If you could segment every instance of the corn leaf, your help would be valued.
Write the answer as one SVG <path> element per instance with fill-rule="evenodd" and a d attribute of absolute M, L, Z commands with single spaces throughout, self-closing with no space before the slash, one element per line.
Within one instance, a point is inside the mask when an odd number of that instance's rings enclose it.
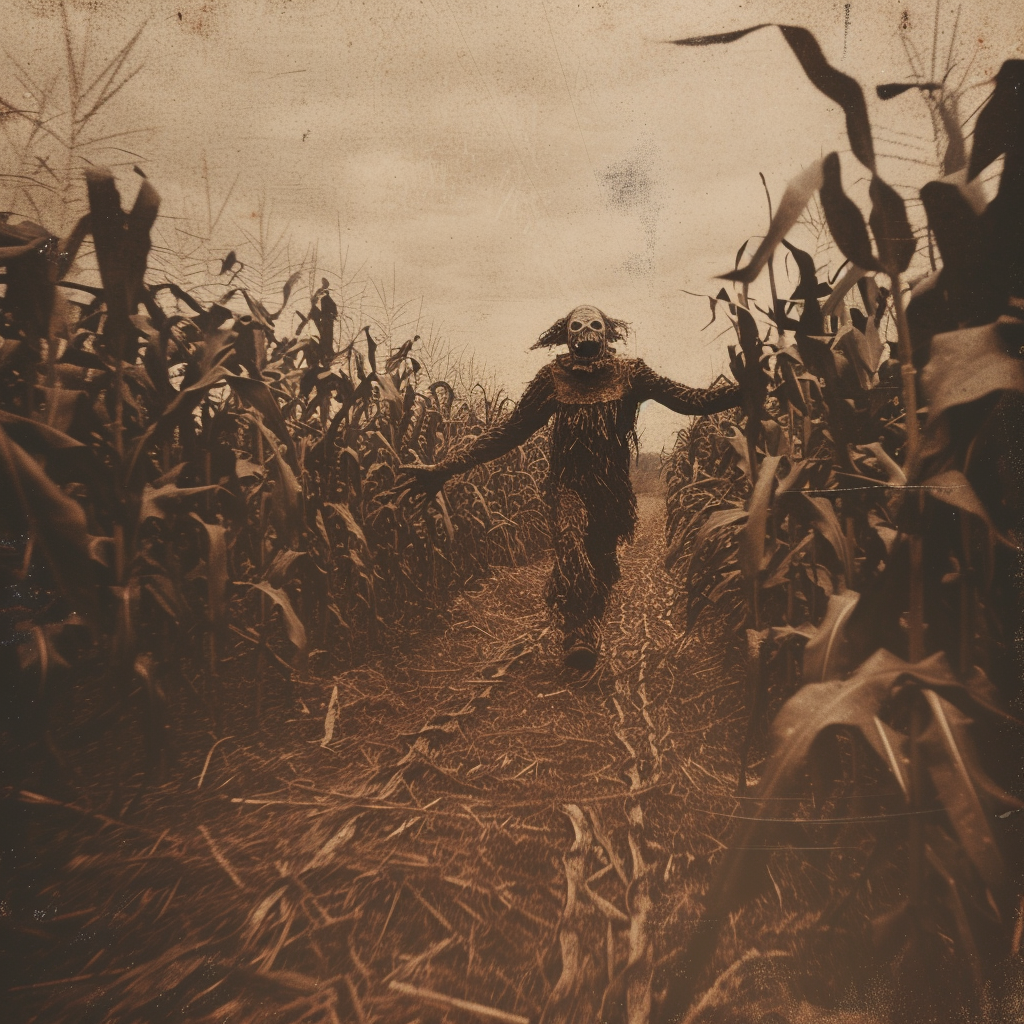
<path fill-rule="evenodd" d="M 830 232 L 844 257 L 856 266 L 871 270 L 879 269 L 879 264 L 873 253 L 866 223 L 858 207 L 845 193 L 842 186 L 839 156 L 833 152 L 824 158 L 821 191 L 822 206 Z"/>
<path fill-rule="evenodd" d="M 968 171 L 968 180 L 974 179 L 988 166 L 1011 147 L 1019 145 L 1020 139 L 1022 106 L 1024 94 L 1024 60 L 1015 59 L 1004 62 L 997 75 L 995 88 L 979 115 L 975 126 L 972 151 Z"/>
<path fill-rule="evenodd" d="M 1005 880 L 1005 865 L 990 824 L 994 814 L 984 806 L 994 802 L 1000 811 L 1024 807 L 1019 801 L 998 789 L 981 769 L 967 729 L 971 721 L 957 708 L 932 690 L 925 690 L 924 695 L 931 712 L 931 719 L 919 739 L 927 770 L 961 845 L 987 885 L 994 889 Z"/>
<path fill-rule="evenodd" d="M 979 518 L 987 527 L 995 533 L 995 528 L 987 510 L 962 470 L 950 469 L 941 472 L 923 481 L 920 486 L 936 499 Z M 1011 541 L 1001 538 L 1011 547 L 1015 546 Z"/>
<path fill-rule="evenodd" d="M 978 327 L 971 327 L 935 335 L 932 340 L 931 359 L 921 372 L 921 383 L 928 401 L 928 422 L 929 426 L 950 409 L 970 403 L 998 391 L 1024 392 L 1024 366 L 1018 358 L 1009 354 L 1003 341 L 998 324 L 991 323 Z"/>
<path fill-rule="evenodd" d="M 277 438 L 285 447 L 290 465 L 294 470 L 298 471 L 298 460 L 293 439 L 280 408 L 268 386 L 265 382 L 233 374 L 225 374 L 223 379 L 243 401 L 257 411 Z"/>
<path fill-rule="evenodd" d="M 878 264 L 891 276 L 902 273 L 907 269 L 916 249 L 916 240 L 909 222 L 904 201 L 895 190 L 876 174 L 869 185 L 869 194 L 872 200 L 872 207 L 869 222 L 878 252 Z"/>
<path fill-rule="evenodd" d="M 766 456 L 759 467 L 758 479 L 750 499 L 747 518 L 740 536 L 740 564 L 744 574 L 749 581 L 756 583 L 764 563 L 767 518 L 778 467 L 781 460 L 781 456 Z"/>
<path fill-rule="evenodd" d="M 815 87 L 844 110 L 847 132 L 854 155 L 869 169 L 875 170 L 875 156 L 869 119 L 862 89 L 858 82 L 829 64 L 813 34 L 802 27 L 772 23 L 762 23 L 748 28 L 720 34 L 674 40 L 675 45 L 688 46 L 702 46 L 729 43 L 763 28 L 777 27 L 800 63 L 805 73 Z"/>
<path fill-rule="evenodd" d="M 307 642 L 305 629 L 295 610 L 290 598 L 287 593 L 262 581 L 240 581 L 239 585 L 251 587 L 258 590 L 270 598 L 275 605 L 280 610 L 287 634 L 289 640 L 297 650 L 301 659 L 305 658 L 307 647 Z"/>
<path fill-rule="evenodd" d="M 151 519 L 164 520 L 172 507 L 180 501 L 221 489 L 218 484 L 190 487 L 180 487 L 176 484 L 172 483 L 157 487 L 147 483 L 143 488 L 140 504 L 138 522 L 143 523 Z"/>
<path fill-rule="evenodd" d="M 228 549 L 226 529 L 220 525 L 206 523 L 197 513 L 191 513 L 191 518 L 201 526 L 206 538 L 207 555 L 206 560 L 207 598 L 206 617 L 211 628 L 217 636 L 225 632 L 227 621 Z"/>
<path fill-rule="evenodd" d="M 816 682 L 831 678 L 837 673 L 845 655 L 845 624 L 857 604 L 860 595 L 851 589 L 830 596 L 824 619 L 814 632 L 804 651 L 803 678 L 809 682 Z"/>
<path fill-rule="evenodd" d="M 9 497 L 7 508 L 17 509 L 35 540 L 40 546 L 58 586 L 65 591 L 80 587 L 89 577 L 89 538 L 85 513 L 80 504 L 61 490 L 48 476 L 40 464 L 9 436 L 5 428 L 0 425 L 0 474 L 3 478 L 3 486 Z"/>
<path fill-rule="evenodd" d="M 719 276 L 723 279 L 750 284 L 756 279 L 781 241 L 797 222 L 815 192 L 823 187 L 823 161 L 819 160 L 809 166 L 789 182 L 773 217 L 766 234 L 747 266 Z M 709 297 L 713 324 L 716 311 L 716 299 Z M 729 297 L 720 293 L 718 299 Z"/>

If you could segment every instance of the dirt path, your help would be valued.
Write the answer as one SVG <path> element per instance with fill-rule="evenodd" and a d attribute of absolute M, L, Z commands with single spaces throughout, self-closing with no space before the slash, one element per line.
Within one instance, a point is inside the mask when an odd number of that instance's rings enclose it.
<path fill-rule="evenodd" d="M 74 833 L 73 854 L 16 909 L 36 916 L 13 997 L 27 1020 L 424 1020 L 468 1018 L 425 997 L 426 990 L 533 1021 L 645 1019 L 661 963 L 692 928 L 734 799 L 733 745 L 742 714 L 712 636 L 684 638 L 671 621 L 672 583 L 662 570 L 664 501 L 645 496 L 636 543 L 622 552 L 623 575 L 606 619 L 604 654 L 594 675 L 585 681 L 563 670 L 540 596 L 548 568 L 542 564 L 506 571 L 457 603 L 453 624 L 442 634 L 422 633 L 399 655 L 300 689 L 292 713 L 265 725 L 265 737 L 207 741 L 170 784 L 139 796 L 121 820 L 26 800 L 32 828 Z"/>

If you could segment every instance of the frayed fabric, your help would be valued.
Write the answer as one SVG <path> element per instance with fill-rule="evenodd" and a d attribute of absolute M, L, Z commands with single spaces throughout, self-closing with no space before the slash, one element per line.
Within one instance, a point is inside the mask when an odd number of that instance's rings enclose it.
<path fill-rule="evenodd" d="M 638 450 L 636 420 L 640 404 L 650 399 L 684 415 L 701 415 L 738 406 L 739 390 L 735 384 L 709 389 L 693 389 L 658 375 L 638 359 L 624 359 L 610 354 L 581 365 L 565 354 L 547 365 L 535 376 L 511 416 L 474 441 L 468 450 L 446 461 L 443 467 L 451 474 L 497 457 L 519 445 L 548 422 L 552 422 L 547 492 L 551 514 L 555 565 L 545 594 L 556 623 L 565 633 L 567 649 L 578 643 L 596 650 L 597 634 L 612 586 L 619 580 L 618 543 L 632 539 L 637 522 L 637 505 L 630 479 L 631 456 Z M 558 344 L 554 326 L 542 344 Z"/>
<path fill-rule="evenodd" d="M 604 523 L 592 515 L 583 498 L 576 490 L 562 487 L 558 489 L 553 502 L 553 528 L 554 564 L 545 595 L 557 623 L 567 637 L 591 624 L 595 626 L 602 619 L 611 589 L 620 577 L 617 555 L 618 537 L 608 532 Z"/>
<path fill-rule="evenodd" d="M 630 479 L 631 455 L 636 451 L 635 412 L 621 400 L 576 406 L 562 405 L 556 412 L 553 424 L 550 463 L 552 497 L 556 499 L 560 489 L 572 490 L 580 497 L 587 514 L 590 531 L 599 535 L 601 548 L 613 550 L 619 541 L 632 539 L 637 521 L 637 506 Z M 558 518 L 557 502 L 553 502 L 556 522 Z"/>

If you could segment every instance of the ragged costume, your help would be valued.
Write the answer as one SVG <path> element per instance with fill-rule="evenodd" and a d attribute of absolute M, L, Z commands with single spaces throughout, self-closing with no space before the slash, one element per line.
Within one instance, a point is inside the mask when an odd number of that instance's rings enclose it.
<path fill-rule="evenodd" d="M 552 420 L 548 490 L 555 563 L 545 596 L 564 635 L 565 664 L 583 671 L 595 667 L 600 647 L 599 628 L 611 588 L 619 578 L 617 548 L 620 541 L 632 539 L 637 521 L 637 505 L 630 479 L 631 453 L 637 449 L 636 422 L 640 404 L 650 399 L 684 415 L 703 415 L 735 407 L 741 403 L 737 384 L 728 384 L 708 389 L 692 389 L 657 374 L 641 360 L 618 357 L 610 341 L 622 339 L 627 325 L 607 317 L 596 307 L 581 305 L 546 331 L 533 348 L 567 344 L 568 351 L 540 369 L 510 416 L 474 441 L 467 450 L 435 467 L 445 478 L 506 454 Z"/>

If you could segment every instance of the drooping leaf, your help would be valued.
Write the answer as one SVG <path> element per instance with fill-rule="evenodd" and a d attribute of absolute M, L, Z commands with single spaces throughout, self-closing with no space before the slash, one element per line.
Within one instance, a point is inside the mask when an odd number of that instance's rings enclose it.
<path fill-rule="evenodd" d="M 876 86 L 876 95 L 883 100 L 888 100 L 896 97 L 910 90 L 935 91 L 942 89 L 941 84 L 932 82 L 922 83 L 912 82 L 914 83 L 896 83 L 884 84 Z"/>
<path fill-rule="evenodd" d="M 975 126 L 973 146 L 968 171 L 968 180 L 973 179 L 1009 148 L 1020 143 L 1022 105 L 1024 105 L 1024 60 L 1006 60 L 997 74 L 995 88 L 979 115 Z"/>
<path fill-rule="evenodd" d="M 904 201 L 896 191 L 876 174 L 872 178 L 869 188 L 872 206 L 869 222 L 878 253 L 878 262 L 889 276 L 903 273 L 908 267 L 916 249 L 916 240 L 908 219 Z"/>
<path fill-rule="evenodd" d="M 341 518 L 350 537 L 354 538 L 363 555 L 369 556 L 370 548 L 362 528 L 354 516 L 348 504 L 344 502 L 329 502 L 325 505 L 336 512 Z"/>
<path fill-rule="evenodd" d="M 265 331 L 270 338 L 274 339 L 274 325 L 271 315 L 265 308 L 260 301 L 247 290 L 248 289 L 239 289 L 249 308 L 254 321 L 257 324 Z"/>
<path fill-rule="evenodd" d="M 819 372 L 816 360 L 808 358 L 804 353 L 808 338 L 823 334 L 824 326 L 819 299 L 819 284 L 813 257 L 807 252 L 796 247 L 785 238 L 783 244 L 796 261 L 800 276 L 798 284 L 792 295 L 793 299 L 802 300 L 802 308 L 799 323 L 800 332 L 797 339 L 802 361 L 814 373 Z"/>
<path fill-rule="evenodd" d="M 834 68 L 825 58 L 813 34 L 805 28 L 775 23 L 762 23 L 748 28 L 720 34 L 674 40 L 675 45 L 688 46 L 701 46 L 728 43 L 766 27 L 777 27 L 797 58 L 807 76 L 817 89 L 842 108 L 845 115 L 847 132 L 854 155 L 870 170 L 875 170 L 875 157 L 869 119 L 862 89 L 856 80 Z"/>
<path fill-rule="evenodd" d="M 873 454 L 874 458 L 885 474 L 889 482 L 901 488 L 908 481 L 903 469 L 885 450 L 880 442 L 874 442 L 864 447 Z"/>
<path fill-rule="evenodd" d="M 748 264 L 743 268 L 721 275 L 722 279 L 750 284 L 756 279 L 781 241 L 797 222 L 814 193 L 822 187 L 823 177 L 823 161 L 819 160 L 809 166 L 789 182 L 771 222 L 767 233 Z M 715 316 L 715 300 L 711 299 L 712 323 Z M 718 298 L 729 298 L 720 293 Z"/>
<path fill-rule="evenodd" d="M 139 577 L 139 584 L 143 593 L 148 594 L 155 604 L 161 609 L 171 622 L 176 624 L 180 621 L 182 613 L 182 605 L 181 594 L 173 582 L 165 575 L 158 573 L 144 575 Z"/>
<path fill-rule="evenodd" d="M 4 506 L 20 518 L 40 547 L 58 587 L 66 591 L 82 588 L 90 578 L 89 566 L 90 556 L 86 516 L 81 505 L 62 491 L 47 475 L 40 463 L 10 438 L 4 426 L 0 425 L 0 472 L 7 497 Z"/>
<path fill-rule="evenodd" d="M 90 168 L 85 172 L 90 208 L 90 220 L 108 313 L 104 336 L 112 347 L 111 355 L 115 358 L 128 358 L 126 346 L 133 330 L 128 317 L 136 312 L 140 301 L 150 245 L 150 232 L 159 208 L 159 197 L 148 180 L 143 181 L 131 211 L 127 214 L 122 210 L 120 196 L 111 171 L 101 168 Z"/>
<path fill-rule="evenodd" d="M 839 156 L 833 152 L 824 158 L 821 191 L 822 206 L 830 232 L 841 252 L 851 263 L 868 271 L 879 269 L 879 264 L 874 255 L 864 219 L 858 207 L 846 194 L 842 186 Z"/>
<path fill-rule="evenodd" d="M 266 382 L 232 374 L 225 374 L 223 379 L 242 400 L 256 410 L 286 449 L 291 467 L 298 470 L 298 461 L 293 439 L 280 408 Z"/>
<path fill-rule="evenodd" d="M 179 390 L 157 419 L 147 427 L 136 443 L 130 459 L 126 478 L 131 479 L 139 466 L 141 457 L 155 443 L 170 434 L 195 408 L 212 388 L 220 384 L 227 373 L 225 364 L 232 352 L 232 347 L 230 343 L 220 346 L 211 356 L 210 365 L 195 382 Z"/>
<path fill-rule="evenodd" d="M 877 175 L 875 154 L 869 119 L 862 89 L 857 81 L 834 68 L 825 58 L 813 34 L 802 27 L 772 23 L 763 23 L 743 30 L 674 41 L 676 45 L 701 46 L 730 42 L 773 24 L 779 28 L 810 81 L 824 94 L 842 107 L 846 118 L 847 133 L 853 153 L 872 173 L 870 192 L 872 203 L 870 223 L 879 255 L 879 262 L 888 274 L 902 273 L 910 262 L 915 246 L 903 202 L 899 195 Z M 854 244 L 853 249 L 862 250 L 862 246 Z M 847 236 L 848 242 L 857 240 Z"/>
<path fill-rule="evenodd" d="M 1008 794 L 1003 794 L 981 770 L 967 728 L 971 722 L 960 710 L 933 691 L 925 689 L 924 695 L 931 713 L 931 719 L 919 737 L 919 743 L 928 772 L 961 845 L 987 885 L 995 890 L 1005 879 L 1005 865 L 990 824 L 992 815 L 984 806 L 994 794 L 999 800 L 998 810 L 1024 809 L 1024 805 Z"/>
<path fill-rule="evenodd" d="M 1000 333 L 1000 325 L 994 323 L 934 335 L 931 358 L 921 373 L 921 381 L 928 403 L 928 425 L 932 424 L 948 410 L 956 406 L 968 404 L 995 392 L 1006 390 L 1024 392 L 1024 365 L 1019 358 L 1010 355 Z"/>
<path fill-rule="evenodd" d="M 155 297 L 160 292 L 164 290 L 170 291 L 173 296 L 197 313 L 205 313 L 201 303 L 185 290 L 175 283 L 171 282 L 164 282 L 159 284 L 151 286 L 149 289 L 150 294 Z"/>
<path fill-rule="evenodd" d="M 253 418 L 269 444 L 271 455 L 271 474 L 274 481 L 273 498 L 273 506 L 277 527 L 281 536 L 294 548 L 298 548 L 305 524 L 304 501 L 304 492 L 299 481 L 288 462 L 283 457 L 278 449 L 276 437 L 260 419 Z"/>
<path fill-rule="evenodd" d="M 363 331 L 366 339 L 367 351 L 367 358 L 369 362 L 372 373 L 377 374 L 376 356 L 377 344 L 371 335 L 369 326 L 364 326 Z"/>
<path fill-rule="evenodd" d="M 737 305 L 735 311 L 741 348 L 750 369 L 757 366 L 761 356 L 761 342 L 756 322 L 753 316 L 747 308 Z"/>
<path fill-rule="evenodd" d="M 808 643 L 804 651 L 803 678 L 808 682 L 818 682 L 832 678 L 840 671 L 846 657 L 845 646 L 844 626 L 857 604 L 860 594 L 849 589 L 840 593 L 832 594 L 829 598 L 825 616 L 821 624 L 815 628 L 814 636 Z"/>
<path fill-rule="evenodd" d="M 139 522 L 143 523 L 151 519 L 165 520 L 170 509 L 177 503 L 196 496 L 221 489 L 218 484 L 190 487 L 179 487 L 175 482 L 156 487 L 146 482 L 140 501 Z"/>
<path fill-rule="evenodd" d="M 201 526 L 206 538 L 207 620 L 215 635 L 222 635 L 226 628 L 227 618 L 228 551 L 226 528 L 221 525 L 206 523 L 197 513 L 191 513 L 191 518 Z"/>
<path fill-rule="evenodd" d="M 4 410 L 0 410 L 0 424 L 4 425 L 10 437 L 25 447 L 44 453 L 68 449 L 85 448 L 84 443 L 68 435 L 61 427 L 21 416 Z M 68 392 L 69 395 L 81 394 L 81 392 Z M 57 420 L 64 420 L 63 416 L 57 416 Z"/>
<path fill-rule="evenodd" d="M 944 653 L 939 652 L 915 663 L 910 663 L 883 649 L 875 652 L 848 680 L 808 684 L 786 702 L 772 725 L 772 752 L 760 793 L 765 797 L 777 794 L 799 771 L 816 736 L 826 728 L 841 726 L 858 729 L 887 765 L 891 760 L 882 748 L 874 718 L 880 715 L 900 685 L 912 685 L 934 695 L 958 695 L 969 700 L 967 688 L 953 675 Z M 949 707 L 955 706 L 946 698 L 942 703 Z"/>
<path fill-rule="evenodd" d="M 747 579 L 756 584 L 764 560 L 767 520 L 770 503 L 775 483 L 776 472 L 781 461 L 781 456 L 765 456 L 759 468 L 757 482 L 751 495 L 747 519 L 740 536 L 740 564 Z"/>
<path fill-rule="evenodd" d="M 993 320 L 998 297 L 998 286 L 989 264 L 990 256 L 983 222 L 962 189 L 953 183 L 934 181 L 923 186 L 920 194 L 936 244 L 942 257 L 941 286 L 945 292 L 950 306 L 950 315 L 956 322 L 965 323 L 975 322 L 989 314 Z"/>
<path fill-rule="evenodd" d="M 409 355 L 415 342 L 419 340 L 418 334 L 416 337 L 405 342 L 394 352 L 388 358 L 385 365 L 385 372 L 390 373 L 395 372 L 401 365 Z"/>
<path fill-rule="evenodd" d="M 793 345 L 778 349 L 776 356 L 776 362 L 782 373 L 783 383 L 783 392 L 788 403 L 804 415 L 808 415 L 808 408 L 798 378 L 798 369 L 803 370 L 798 351 Z"/>
<path fill-rule="evenodd" d="M 910 90 L 917 90 L 930 93 L 935 101 L 947 138 L 947 146 L 943 162 L 943 173 L 948 174 L 966 166 L 965 145 L 955 91 L 945 91 L 942 83 L 930 82 L 920 83 L 895 83 L 876 86 L 876 93 L 881 100 L 890 100 Z"/>
<path fill-rule="evenodd" d="M 282 291 L 282 300 L 280 308 L 275 313 L 271 315 L 271 320 L 275 322 L 280 316 L 286 306 L 295 285 L 302 277 L 302 270 L 297 270 L 288 279 L 284 285 Z"/>
<path fill-rule="evenodd" d="M 771 728 L 771 752 L 756 793 L 757 801 L 742 823 L 724 857 L 707 899 L 707 908 L 693 934 L 682 960 L 687 969 L 680 973 L 674 1002 L 670 1006 L 687 1005 L 687 988 L 694 983 L 692 970 L 701 968 L 714 951 L 714 939 L 722 923 L 742 899 L 764 855 L 763 830 L 777 807 L 776 798 L 786 796 L 807 765 L 813 747 L 821 735 L 838 728 L 858 731 L 906 788 L 907 780 L 901 760 L 906 747 L 894 744 L 891 732 L 877 727 L 883 710 L 903 683 L 919 687 L 964 687 L 956 681 L 943 654 L 937 654 L 913 665 L 884 650 L 877 650 L 848 680 L 806 684 L 782 706 Z"/>
<path fill-rule="evenodd" d="M 844 331 L 837 340 L 836 344 L 851 362 L 856 372 L 861 388 L 866 391 L 871 389 L 877 381 L 877 374 L 884 348 L 877 331 L 873 329 L 873 321 L 868 321 L 864 332 L 853 326 Z"/>
<path fill-rule="evenodd" d="M 835 315 L 841 302 L 850 291 L 870 273 L 870 271 L 851 263 L 843 273 L 843 275 L 835 285 L 822 307 L 823 316 Z"/>
<path fill-rule="evenodd" d="M 25 642 L 17 644 L 16 650 L 19 669 L 24 673 L 34 671 L 37 690 L 40 697 L 48 695 L 51 675 L 69 670 L 75 654 L 88 640 L 89 630 L 82 617 L 73 614 L 58 622 L 32 626 L 30 636 Z"/>
<path fill-rule="evenodd" d="M 977 493 L 964 473 L 956 469 L 948 469 L 940 472 L 922 482 L 920 486 L 934 498 L 980 519 L 992 533 L 1007 546 L 1014 549 L 1018 547 L 1011 539 L 1004 536 L 995 528 L 989 513 Z"/>
<path fill-rule="evenodd" d="M 811 505 L 814 528 L 832 549 L 842 565 L 847 582 L 851 581 L 853 576 L 852 555 L 844 533 L 837 516 L 832 502 L 822 496 L 807 495 L 803 492 L 795 492 L 803 497 Z"/>
<path fill-rule="evenodd" d="M 300 574 L 312 564 L 308 552 L 286 548 L 282 548 L 275 555 L 266 573 L 266 580 L 273 586 L 279 588 Z"/>
<path fill-rule="evenodd" d="M 762 589 L 766 590 L 785 585 L 789 582 L 791 569 L 795 561 L 799 559 L 809 546 L 814 536 L 813 532 L 808 532 L 797 542 L 791 547 L 786 549 L 781 558 L 777 560 L 777 556 L 773 557 L 768 569 L 768 574 L 762 584 Z M 811 633 L 806 633 L 807 640 L 811 638 Z M 802 635 L 807 631 L 801 630 Z M 785 627 L 789 630 L 794 627 Z"/>
<path fill-rule="evenodd" d="M 712 512 L 699 532 L 695 540 L 695 550 L 699 550 L 712 534 L 724 528 L 746 520 L 748 512 L 744 507 L 720 509 Z"/>
<path fill-rule="evenodd" d="M 305 658 L 307 648 L 306 631 L 296 612 L 289 596 L 282 590 L 273 587 L 268 583 L 261 581 L 240 581 L 240 585 L 248 586 L 258 590 L 271 599 L 281 612 L 282 617 L 289 640 L 297 650 L 301 659 Z"/>

